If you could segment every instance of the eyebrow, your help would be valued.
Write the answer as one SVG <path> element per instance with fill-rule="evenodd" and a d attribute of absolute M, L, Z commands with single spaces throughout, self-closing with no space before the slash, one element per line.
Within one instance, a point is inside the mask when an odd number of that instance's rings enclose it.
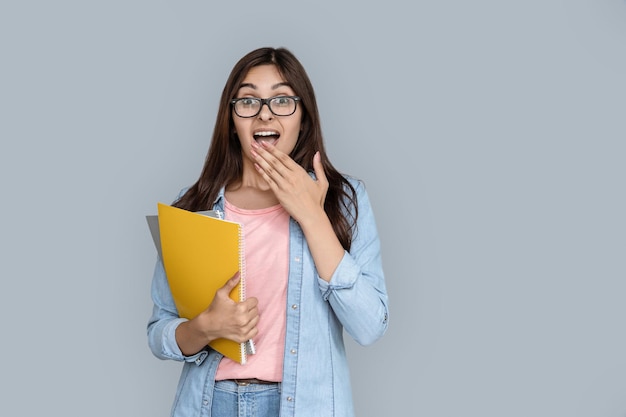
<path fill-rule="evenodd" d="M 284 86 L 288 87 L 292 87 L 291 86 L 288 82 L 281 82 L 276 84 L 275 84 L 270 88 L 273 90 Z M 257 88 L 257 86 L 255 84 L 251 83 L 242 83 L 239 88 L 239 89 L 247 87 L 256 90 Z"/>

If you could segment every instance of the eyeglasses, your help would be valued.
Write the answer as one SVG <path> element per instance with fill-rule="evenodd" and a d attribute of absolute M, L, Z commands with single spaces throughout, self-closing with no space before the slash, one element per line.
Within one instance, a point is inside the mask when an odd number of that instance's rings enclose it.
<path fill-rule="evenodd" d="M 296 96 L 277 96 L 264 99 L 251 97 L 237 98 L 230 101 L 237 116 L 244 118 L 256 117 L 260 112 L 264 104 L 267 104 L 270 111 L 277 116 L 288 116 L 294 114 L 300 97 Z"/>

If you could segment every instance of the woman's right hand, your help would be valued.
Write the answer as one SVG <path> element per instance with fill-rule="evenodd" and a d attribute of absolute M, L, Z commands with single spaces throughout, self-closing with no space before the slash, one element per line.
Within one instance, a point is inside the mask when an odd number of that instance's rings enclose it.
<path fill-rule="evenodd" d="M 213 300 L 209 307 L 194 318 L 179 325 L 176 330 L 176 340 L 180 349 L 185 356 L 189 356 L 198 352 L 214 339 L 223 338 L 232 340 L 238 343 L 243 343 L 255 337 L 258 332 L 257 326 L 259 318 L 257 305 L 259 300 L 253 297 L 249 298 L 242 302 L 234 302 L 229 295 L 241 278 L 237 272 L 233 277 L 226 282 L 224 286 L 217 291 Z"/>

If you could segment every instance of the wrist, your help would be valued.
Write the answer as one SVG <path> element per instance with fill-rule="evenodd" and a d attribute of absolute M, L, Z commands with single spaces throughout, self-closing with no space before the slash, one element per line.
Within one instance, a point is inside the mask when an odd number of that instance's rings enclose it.
<path fill-rule="evenodd" d="M 176 329 L 175 334 L 176 341 L 183 355 L 188 356 L 196 354 L 216 338 L 210 336 L 210 332 L 208 332 L 199 315 L 196 318 L 180 323 Z"/>
<path fill-rule="evenodd" d="M 326 223 L 330 226 L 330 221 L 325 211 L 321 206 L 319 208 L 306 215 L 295 219 L 303 230 L 309 228 L 318 228 Z"/>

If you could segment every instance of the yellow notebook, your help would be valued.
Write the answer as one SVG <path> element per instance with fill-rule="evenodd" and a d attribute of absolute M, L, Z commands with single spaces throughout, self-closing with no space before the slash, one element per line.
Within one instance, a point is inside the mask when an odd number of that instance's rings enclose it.
<path fill-rule="evenodd" d="M 216 291 L 224 285 L 235 273 L 240 272 L 240 282 L 231 292 L 230 297 L 237 302 L 245 300 L 245 269 L 242 226 L 237 223 L 158 203 L 158 234 L 160 238 L 161 254 L 170 289 L 180 317 L 191 319 L 207 308 L 213 299 Z M 255 352 L 253 342 L 241 343 L 226 339 L 216 339 L 208 345 L 225 356 L 242 364 L 246 364 L 246 356 Z"/>

